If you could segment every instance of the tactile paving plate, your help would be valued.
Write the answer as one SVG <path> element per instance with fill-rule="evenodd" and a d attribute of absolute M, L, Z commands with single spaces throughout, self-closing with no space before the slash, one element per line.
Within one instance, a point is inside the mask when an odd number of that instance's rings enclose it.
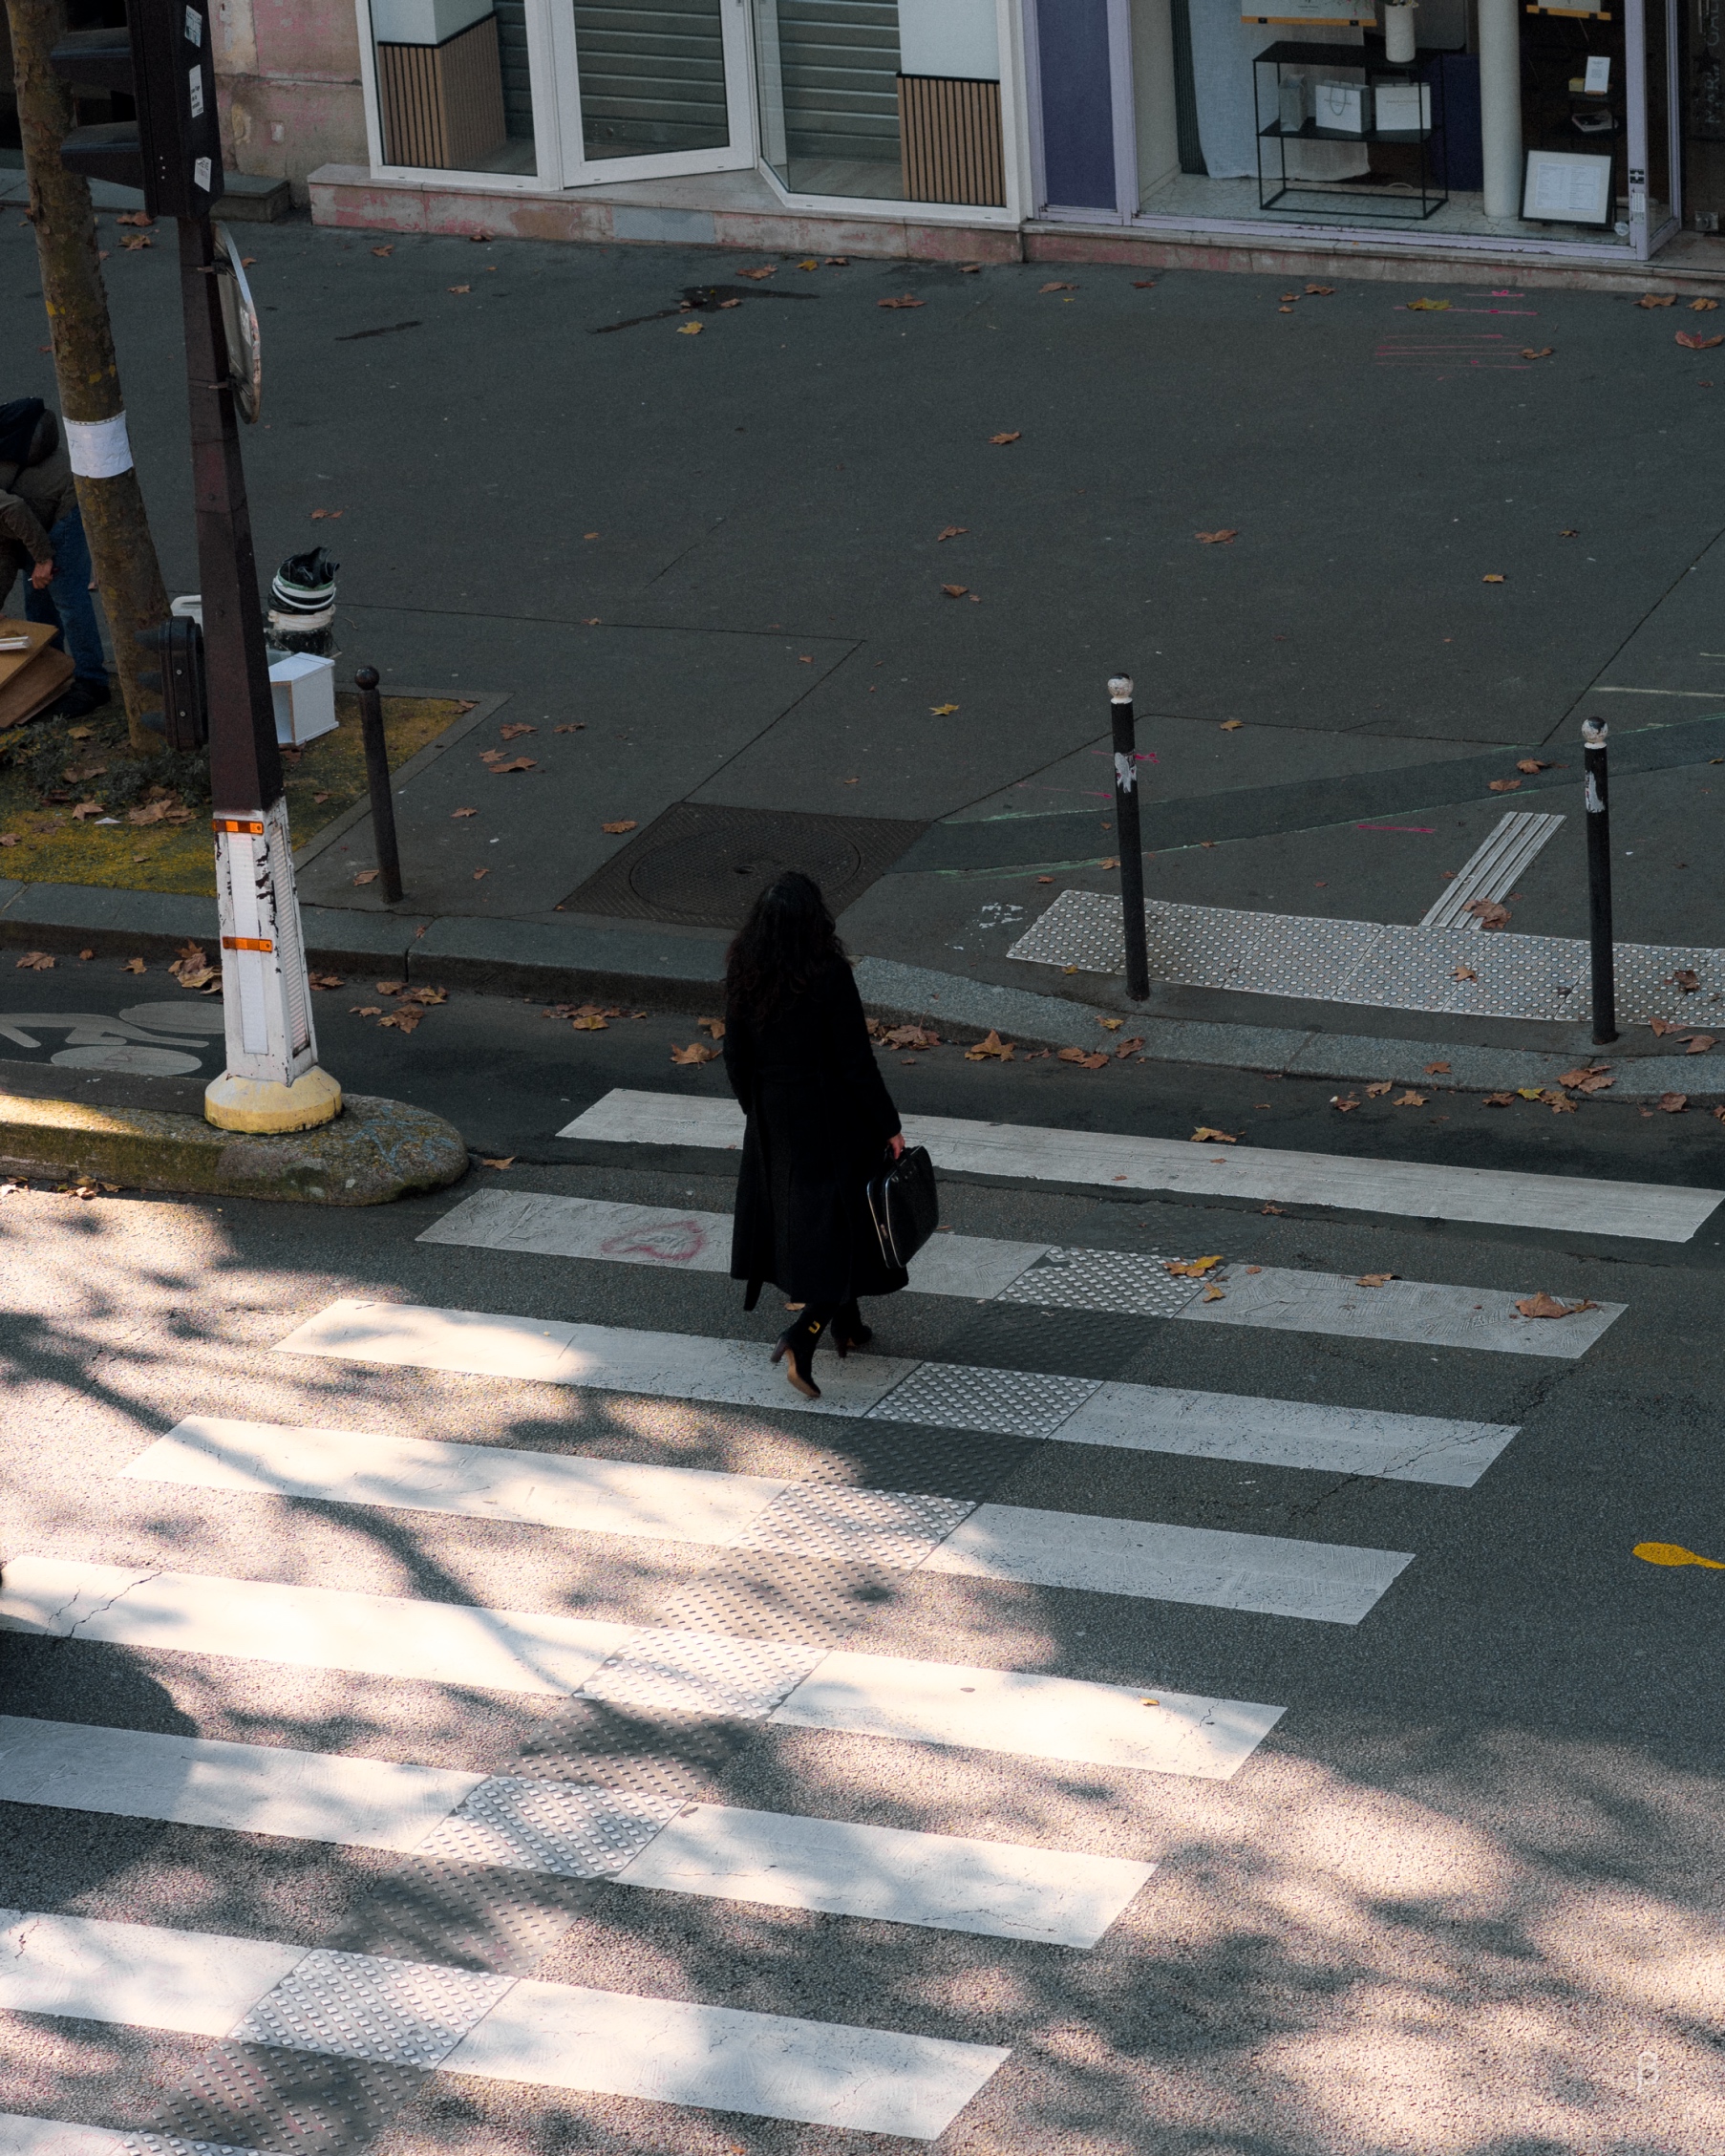
<path fill-rule="evenodd" d="M 1169 1262 L 1186 1262 L 1168 1254 L 1054 1248 L 996 1296 L 997 1302 L 1132 1315 L 1172 1317 L 1202 1290 L 1202 1281 L 1169 1273 Z"/>
<path fill-rule="evenodd" d="M 530 1974 L 585 1911 L 592 1897 L 588 1885 L 563 1875 L 416 1854 L 381 1877 L 373 1890 L 361 1898 L 323 1944 L 332 1950 L 414 1962 L 432 1962 L 511 1976 Z"/>
<path fill-rule="evenodd" d="M 145 2131 L 127 2134 L 121 2145 L 121 2156 L 259 2156 L 257 2151 L 240 2148 L 232 2145 L 184 2139 L 179 2136 Z"/>
<path fill-rule="evenodd" d="M 926 1363 L 915 1370 L 869 1411 L 870 1418 L 936 1422 L 958 1428 L 979 1429 L 1030 1438 L 1048 1436 L 1059 1428 L 1100 1387 L 1100 1379 L 974 1367 L 969 1365 Z"/>
<path fill-rule="evenodd" d="M 435 2068 L 512 1986 L 513 1977 L 315 1949 L 257 2004 L 232 2033 L 232 2040 L 355 2058 L 385 2064 Z"/>
<path fill-rule="evenodd" d="M 1591 1015 L 1589 950 L 1584 940 L 1285 915 L 1150 901 L 1145 904 L 1149 977 L 1165 983 L 1434 1013 L 1579 1021 Z M 1643 1025 L 1656 1016 L 1698 1025 L 1714 993 L 1725 1000 L 1725 950 L 1617 944 L 1616 997 L 1619 1021 Z M 1007 952 L 1011 959 L 1119 975 L 1125 970 L 1120 901 L 1109 894 L 1068 889 Z M 1681 970 L 1697 974 L 1699 989 L 1686 993 L 1672 977 Z"/>
<path fill-rule="evenodd" d="M 635 1707 L 749 1720 L 764 1719 L 810 1672 L 828 1647 L 650 1627 L 636 1635 L 581 1687 L 583 1696 Z"/>
<path fill-rule="evenodd" d="M 872 1563 L 899 1569 L 915 1569 L 974 1507 L 970 1502 L 939 1496 L 818 1485 L 793 1487 L 775 1501 L 733 1548 L 793 1552 L 806 1557 Z"/>
<path fill-rule="evenodd" d="M 230 2040 L 213 2047 L 188 2074 L 184 2084 L 165 2098 L 153 2130 L 171 2145 L 177 2140 L 294 2156 L 356 2156 L 425 2084 L 425 2071 L 303 2052 L 287 2052 Z"/>
<path fill-rule="evenodd" d="M 678 1799 L 497 1776 L 475 1789 L 459 1808 L 441 1822 L 415 1853 L 579 1878 L 601 1878 L 622 1869 L 684 1807 Z"/>

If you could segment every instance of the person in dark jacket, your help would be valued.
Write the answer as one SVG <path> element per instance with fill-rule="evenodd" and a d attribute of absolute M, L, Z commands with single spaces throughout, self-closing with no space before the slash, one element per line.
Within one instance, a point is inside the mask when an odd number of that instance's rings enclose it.
<path fill-rule="evenodd" d="M 906 1271 L 884 1262 L 865 1197 L 865 1185 L 886 1157 L 904 1151 L 899 1118 L 875 1061 L 857 988 L 820 887 L 800 872 L 788 871 L 762 892 L 728 952 L 724 1055 L 728 1078 L 747 1118 L 730 1272 L 749 1285 L 744 1308 L 753 1310 L 767 1280 L 802 1309 L 776 1344 L 773 1362 L 785 1361 L 791 1386 L 810 1399 L 821 1397 L 810 1372 L 814 1350 L 826 1328 L 841 1358 L 873 1337 L 861 1316 L 858 1297 L 893 1292 L 906 1284 Z"/>
<path fill-rule="evenodd" d="M 64 716 L 79 717 L 112 700 L 101 637 L 90 593 L 91 561 L 69 457 L 57 418 L 38 398 L 26 397 L 0 404 L 0 607 L 19 573 L 29 577 L 24 608 L 30 622 L 52 627 L 75 666 L 73 685 L 55 708 Z"/>

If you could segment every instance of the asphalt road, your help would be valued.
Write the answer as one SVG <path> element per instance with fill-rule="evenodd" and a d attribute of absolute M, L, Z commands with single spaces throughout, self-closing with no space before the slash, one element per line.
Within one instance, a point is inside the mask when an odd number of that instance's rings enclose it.
<path fill-rule="evenodd" d="M 723 1156 L 556 1141 L 559 1124 L 612 1087 L 717 1094 L 718 1070 L 671 1067 L 689 1026 L 658 1014 L 581 1035 L 531 1007 L 455 996 L 404 1040 L 320 996 L 327 1061 L 351 1085 L 426 1100 L 515 1165 L 374 1213 L 38 1192 L 5 1199 L 7 1580 L 32 1555 L 595 1618 L 782 1637 L 829 1623 L 831 1565 L 493 1518 L 129 1479 L 122 1472 L 181 1418 L 202 1415 L 756 1476 L 1408 1554 L 1412 1561 L 1357 1624 L 928 1569 L 871 1571 L 843 1619 L 853 1650 L 1286 1707 L 1230 1780 L 1065 1764 L 1002 1751 L 642 1712 L 601 1761 L 562 1701 L 479 1684 L 387 1678 L 214 1652 L 0 1635 L 9 1714 L 462 1770 L 615 1782 L 625 1768 L 689 1801 L 1154 1863 L 1155 1872 L 1091 1949 L 596 1881 L 442 1868 L 412 1855 L 75 1807 L 78 1789 L 6 1808 L 0 1902 L 28 1911 L 322 1947 L 990 2046 L 1010 2053 L 936 2141 L 970 2156 L 1379 2156 L 1404 2150 L 1694 2151 L 1722 2126 L 1718 1572 L 1637 1562 L 1645 1540 L 1725 1558 L 1716 1446 L 1718 1227 L 1672 1244 L 1293 1205 L 1285 1208 L 949 1177 L 943 1212 L 956 1234 L 1130 1252 L 1221 1252 L 1229 1264 L 1434 1282 L 1626 1306 L 1579 1358 L 914 1295 L 876 1307 L 874 1354 L 1518 1427 L 1471 1488 L 1287 1464 L 1023 1440 L 771 1404 L 745 1407 L 277 1351 L 287 1334 L 343 1295 L 767 1345 L 782 1315 L 772 1296 L 751 1316 L 724 1276 L 415 1241 L 475 1190 L 530 1191 L 702 1213 L 732 1203 Z M 44 2012 L 0 2014 L 0 2109 L 268 2149 L 815 2156 L 927 2145 L 779 2118 L 326 2060 L 330 2125 L 187 2104 L 210 2039 Z M 1317 1086 L 1141 1066 L 974 1065 L 941 1048 L 889 1073 L 905 1110 L 1184 1138 L 1198 1121 L 1298 1151 L 1716 1186 L 1717 1121 L 1587 1104 L 1573 1117 L 1449 1096 L 1339 1114 Z M 74 988 L 99 1013 L 154 993 L 86 970 L 19 981 L 39 1013 Z"/>

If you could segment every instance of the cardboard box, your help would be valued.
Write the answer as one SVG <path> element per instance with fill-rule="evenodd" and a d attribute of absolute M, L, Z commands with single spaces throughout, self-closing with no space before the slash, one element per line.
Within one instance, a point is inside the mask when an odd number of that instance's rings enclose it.
<path fill-rule="evenodd" d="M 0 731 L 21 723 L 49 707 L 71 686 L 75 672 L 73 660 L 62 651 L 48 648 L 55 631 L 52 626 L 0 618 L 0 645 L 14 645 L 20 648 L 0 651 Z"/>

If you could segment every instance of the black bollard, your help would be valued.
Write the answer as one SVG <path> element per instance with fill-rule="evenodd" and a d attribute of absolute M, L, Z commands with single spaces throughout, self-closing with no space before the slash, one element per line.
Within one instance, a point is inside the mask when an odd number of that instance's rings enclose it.
<path fill-rule="evenodd" d="M 1119 846 L 1119 871 L 1127 995 L 1134 1001 L 1144 1001 L 1149 993 L 1140 825 L 1132 680 L 1122 675 L 1109 680 L 1114 770 L 1115 819 Z"/>
<path fill-rule="evenodd" d="M 370 666 L 359 669 L 354 677 L 359 693 L 362 727 L 376 859 L 381 871 L 385 903 L 397 903 L 403 895 L 387 751 L 377 671 Z"/>
<path fill-rule="evenodd" d="M 1614 963 L 1607 762 L 1607 723 L 1597 718 L 1583 721 L 1586 822 L 1587 844 L 1592 1008 L 1592 1038 L 1595 1044 L 1607 1045 L 1618 1039 L 1615 1014 Z"/>

